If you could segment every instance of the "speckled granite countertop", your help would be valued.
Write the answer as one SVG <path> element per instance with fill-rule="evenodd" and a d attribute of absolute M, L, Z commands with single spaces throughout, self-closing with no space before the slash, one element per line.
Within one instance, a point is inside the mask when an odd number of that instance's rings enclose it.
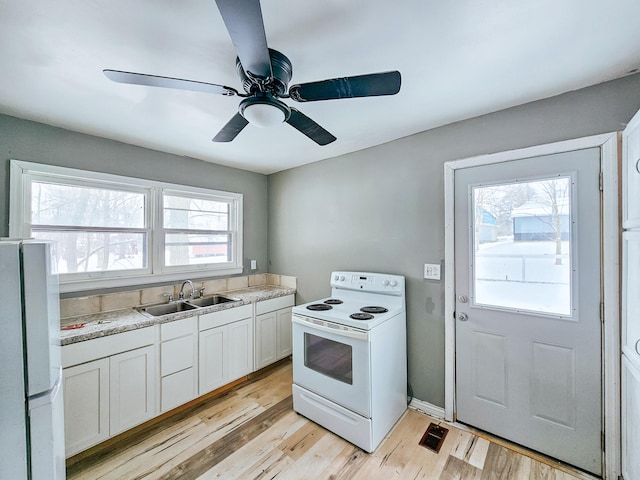
<path fill-rule="evenodd" d="M 61 345 L 66 345 L 115 334 L 154 325 L 173 321 L 201 314 L 224 310 L 269 299 L 295 294 L 296 289 L 286 287 L 265 285 L 218 293 L 216 294 L 236 299 L 237 301 L 226 303 L 180 312 L 155 317 L 151 317 L 139 312 L 134 307 L 89 315 L 64 318 L 61 321 L 61 327 L 84 324 L 81 328 L 77 328 L 66 330 L 61 330 Z"/>

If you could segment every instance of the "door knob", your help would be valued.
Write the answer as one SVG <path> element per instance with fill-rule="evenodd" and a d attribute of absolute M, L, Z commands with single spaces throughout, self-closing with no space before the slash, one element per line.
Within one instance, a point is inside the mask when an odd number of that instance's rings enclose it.
<path fill-rule="evenodd" d="M 467 321 L 468 319 L 468 315 L 465 313 L 463 312 L 457 315 L 459 316 L 457 317 L 459 321 Z"/>

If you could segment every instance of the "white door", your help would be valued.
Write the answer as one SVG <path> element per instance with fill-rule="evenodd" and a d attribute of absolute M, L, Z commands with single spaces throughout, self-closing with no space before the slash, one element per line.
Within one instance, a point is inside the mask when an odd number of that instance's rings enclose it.
<path fill-rule="evenodd" d="M 621 413 L 622 427 L 622 473 L 625 480 L 640 480 L 640 456 L 638 452 L 640 445 L 640 319 L 638 313 L 640 309 L 640 300 L 638 296 L 640 289 L 640 112 L 632 120 L 623 133 L 623 226 L 625 230 L 623 234 L 622 303 L 622 409 Z"/>
<path fill-rule="evenodd" d="M 461 421 L 599 475 L 602 469 L 601 319 L 600 210 L 600 150 L 596 148 L 455 170 L 456 398 L 456 417 Z"/>

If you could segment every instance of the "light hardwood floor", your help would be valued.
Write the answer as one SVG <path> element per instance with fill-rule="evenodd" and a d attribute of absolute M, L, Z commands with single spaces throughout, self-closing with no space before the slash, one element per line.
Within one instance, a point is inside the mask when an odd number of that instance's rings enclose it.
<path fill-rule="evenodd" d="M 541 479 L 570 480 L 592 478 L 562 466 L 557 468 L 471 433 L 448 425 L 449 431 L 440 452 L 436 454 L 418 444 L 429 423 L 438 421 L 413 410 L 408 410 L 388 436 L 373 454 L 366 453 L 294 412 L 291 399 L 291 365 L 288 361 L 266 375 L 178 413 L 105 448 L 93 448 L 90 456 L 82 455 L 68 462 L 67 474 L 69 480 L 200 479 L 264 479 L 291 480 L 314 479 L 341 480 L 444 479 Z"/>

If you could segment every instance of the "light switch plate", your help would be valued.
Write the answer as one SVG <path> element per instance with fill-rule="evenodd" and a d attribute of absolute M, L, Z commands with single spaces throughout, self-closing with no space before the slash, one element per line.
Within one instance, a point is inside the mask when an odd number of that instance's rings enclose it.
<path fill-rule="evenodd" d="M 424 279 L 439 280 L 441 279 L 441 268 L 440 264 L 424 264 Z"/>
<path fill-rule="evenodd" d="M 251 267 L 250 265 L 251 270 L 256 270 L 257 268 L 257 260 L 251 260 Z"/>

